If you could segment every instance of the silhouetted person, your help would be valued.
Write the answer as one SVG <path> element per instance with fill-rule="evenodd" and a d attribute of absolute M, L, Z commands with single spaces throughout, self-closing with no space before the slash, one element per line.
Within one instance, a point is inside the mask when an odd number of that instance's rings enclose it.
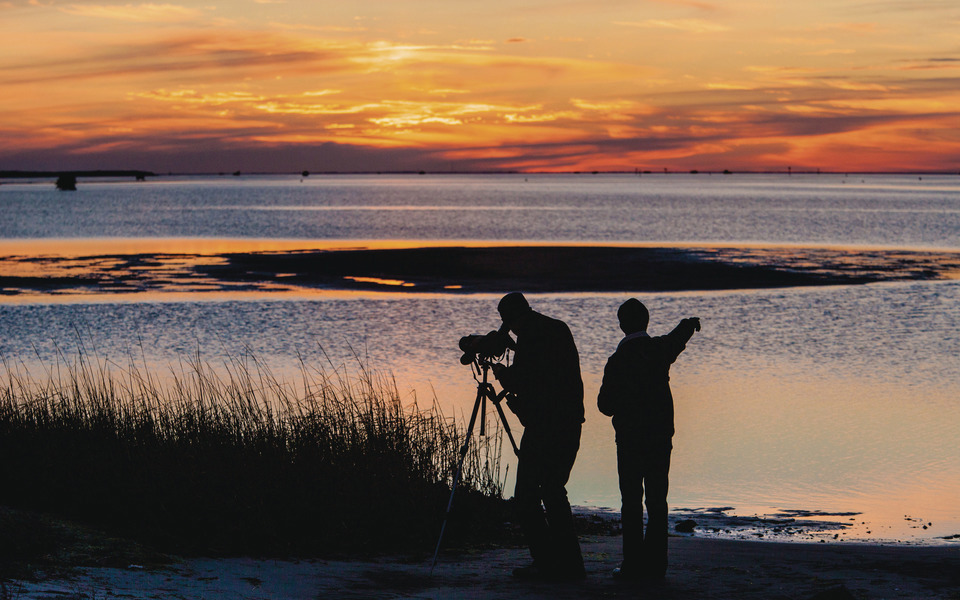
<path fill-rule="evenodd" d="M 598 397 L 598 408 L 604 414 L 612 417 L 616 434 L 618 470 L 622 501 L 623 562 L 613 576 L 634 579 L 663 579 L 667 568 L 667 513 L 668 476 L 674 430 L 674 405 L 669 383 L 669 369 L 700 325 L 699 318 L 684 318 L 671 333 L 653 338 L 646 333 L 650 314 L 639 300 L 631 298 L 620 306 L 617 314 L 624 337 L 607 363 Z M 644 532 L 643 513 L 644 494 L 646 494 L 647 524 Z"/>
<path fill-rule="evenodd" d="M 570 330 L 565 323 L 533 311 L 522 294 L 514 292 L 503 297 L 498 306 L 504 326 L 517 335 L 513 365 L 494 365 L 494 373 L 504 388 L 517 396 L 507 403 L 525 427 L 519 451 L 514 498 L 520 523 L 530 548 L 533 565 L 514 569 L 514 576 L 548 579 L 578 579 L 584 576 L 583 562 L 573 523 L 572 513 L 565 488 L 579 448 L 582 424 L 584 420 L 583 391 L 578 352 Z"/>

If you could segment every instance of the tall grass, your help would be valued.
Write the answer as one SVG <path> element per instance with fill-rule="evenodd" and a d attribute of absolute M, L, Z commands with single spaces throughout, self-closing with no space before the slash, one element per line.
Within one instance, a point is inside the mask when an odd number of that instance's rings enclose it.
<path fill-rule="evenodd" d="M 97 358 L 82 349 L 73 357 L 59 356 L 36 377 L 21 363 L 4 358 L 0 391 L 0 504 L 50 512 L 101 526 L 172 551 L 187 553 L 328 553 L 359 550 L 428 549 L 436 539 L 466 430 L 461 422 L 445 418 L 438 408 L 402 407 L 395 380 L 359 366 L 353 371 L 312 367 L 300 360 L 298 377 L 281 381 L 255 356 L 242 356 L 213 366 L 196 354 L 161 373 L 132 358 L 126 367 Z M 453 517 L 452 538 L 484 530 L 503 516 L 499 434 L 471 441 Z"/>

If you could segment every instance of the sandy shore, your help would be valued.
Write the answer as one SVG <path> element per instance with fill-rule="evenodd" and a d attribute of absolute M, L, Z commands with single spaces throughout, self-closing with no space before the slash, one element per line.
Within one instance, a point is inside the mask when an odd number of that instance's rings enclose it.
<path fill-rule="evenodd" d="M 960 276 L 960 252 L 782 247 L 741 247 L 555 246 L 446 246 L 265 251 L 181 253 L 172 244 L 170 252 L 55 254 L 33 252 L 15 253 L 8 246 L 0 257 L 0 296 L 110 295 L 150 292 L 173 293 L 314 293 L 334 290 L 439 293 L 469 293 L 520 290 L 530 292 L 620 292 L 739 289 L 868 283 L 886 281 L 951 279 Z"/>
<path fill-rule="evenodd" d="M 125 568 L 81 568 L 68 578 L 7 584 L 11 597 L 27 599 L 78 598 L 161 598 L 312 599 L 316 598 L 521 599 L 558 600 L 580 598 L 732 599 L 797 600 L 822 599 L 960 599 L 960 547 L 920 547 L 853 544 L 753 542 L 684 537 L 670 539 L 671 569 L 665 582 L 655 585 L 617 582 L 609 575 L 620 554 L 620 537 L 609 535 L 581 536 L 588 574 L 585 581 L 569 584 L 517 581 L 510 576 L 511 568 L 528 562 L 528 554 L 523 548 L 502 548 L 467 554 L 443 555 L 431 575 L 429 556 L 416 560 L 388 557 L 364 560 L 323 560 L 189 559 L 150 569 L 133 564 Z"/>

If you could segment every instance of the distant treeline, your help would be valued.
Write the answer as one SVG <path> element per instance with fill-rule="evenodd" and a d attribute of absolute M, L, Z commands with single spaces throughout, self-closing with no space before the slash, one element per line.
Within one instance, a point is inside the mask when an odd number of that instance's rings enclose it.
<path fill-rule="evenodd" d="M 54 178 L 63 176 L 84 177 L 128 177 L 139 178 L 152 177 L 156 176 L 155 172 L 136 170 L 101 170 L 79 171 L 23 171 L 11 170 L 9 171 L 0 171 L 0 178 L 14 179 L 15 178 Z"/>

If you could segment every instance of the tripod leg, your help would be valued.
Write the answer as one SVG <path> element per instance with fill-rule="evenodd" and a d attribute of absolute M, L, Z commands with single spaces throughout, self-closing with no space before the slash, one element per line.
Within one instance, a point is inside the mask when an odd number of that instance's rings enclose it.
<path fill-rule="evenodd" d="M 495 398 L 490 398 L 496 408 L 500 418 L 500 420 L 506 432 L 514 452 L 516 456 L 519 456 L 519 450 L 511 431 L 511 430 L 499 400 Z"/>
<path fill-rule="evenodd" d="M 478 412 L 483 402 L 484 396 L 483 388 L 478 387 L 476 398 L 471 417 L 463 444 L 461 447 L 457 470 L 455 474 L 446 510 L 432 561 L 430 573 L 432 573 L 437 561 L 439 551 L 454 499 L 454 495 L 460 480 L 462 474 L 463 466 L 477 418 Z"/>

